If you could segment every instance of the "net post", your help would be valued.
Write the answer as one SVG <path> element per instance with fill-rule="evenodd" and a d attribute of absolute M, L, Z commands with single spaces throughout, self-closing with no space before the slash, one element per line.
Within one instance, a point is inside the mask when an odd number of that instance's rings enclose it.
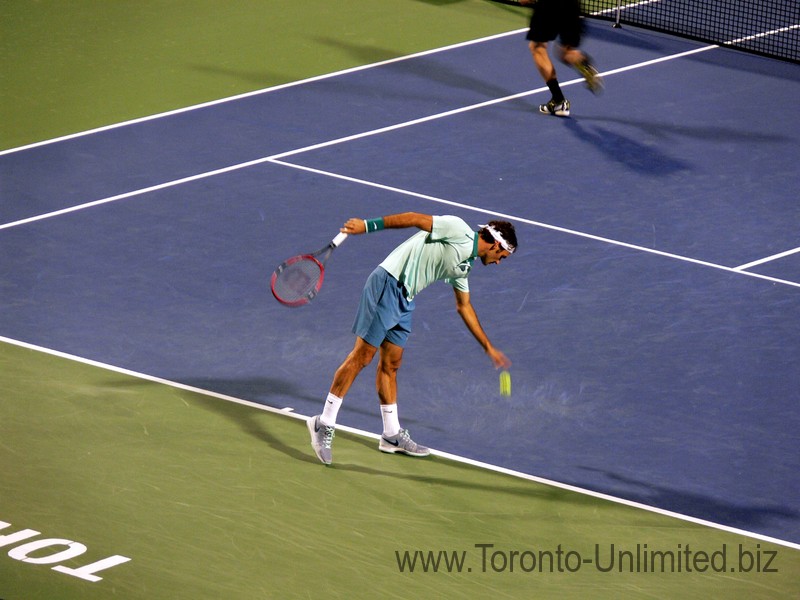
<path fill-rule="evenodd" d="M 617 0 L 616 5 L 616 14 L 615 21 L 613 25 L 613 28 L 621 28 L 621 0 Z"/>

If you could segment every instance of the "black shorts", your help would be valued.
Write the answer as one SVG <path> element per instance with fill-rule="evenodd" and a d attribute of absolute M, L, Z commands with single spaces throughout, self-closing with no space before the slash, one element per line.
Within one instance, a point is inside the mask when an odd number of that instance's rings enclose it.
<path fill-rule="evenodd" d="M 580 0 L 538 0 L 534 6 L 529 29 L 526 39 L 536 42 L 549 42 L 559 38 L 562 45 L 577 48 L 580 44 L 583 25 L 580 15 Z"/>

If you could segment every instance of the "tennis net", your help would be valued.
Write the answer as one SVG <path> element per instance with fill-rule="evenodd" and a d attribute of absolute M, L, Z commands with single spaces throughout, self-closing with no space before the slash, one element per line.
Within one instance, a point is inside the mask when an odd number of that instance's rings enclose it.
<path fill-rule="evenodd" d="M 722 45 L 800 63 L 800 0 L 648 0 L 629 2 L 610 2 L 606 0 L 582 0 L 582 8 L 586 14 L 623 23 L 669 33 L 701 41 Z"/>
<path fill-rule="evenodd" d="M 663 32 L 688 38 L 790 61 L 800 64 L 800 0 L 581 0 L 582 11 L 585 15 Z M 515 4 L 517 0 L 499 0 Z"/>

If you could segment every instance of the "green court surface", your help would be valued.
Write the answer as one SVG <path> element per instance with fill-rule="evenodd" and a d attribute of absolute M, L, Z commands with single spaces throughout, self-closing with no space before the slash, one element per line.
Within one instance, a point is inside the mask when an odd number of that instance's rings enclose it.
<path fill-rule="evenodd" d="M 290 415 L 0 341 L 0 600 L 140 599 L 389 598 L 793 598 L 800 589 L 800 550 L 444 458 L 414 459 L 381 454 L 372 437 L 338 432 L 333 467 L 323 467 L 312 454 L 304 423 Z M 0 1 L 0 149 L 7 149 L 334 71 L 524 27 L 526 12 L 483 0 L 356 0 L 287 2 L 282 0 L 38 1 Z"/>
<path fill-rule="evenodd" d="M 11 0 L 0 2 L 0 115 L 0 149 L 5 149 L 323 74 L 523 27 L 524 10 L 481 0 L 399 0 L 390 2 L 370 0 L 305 0 L 297 3 L 284 0 L 113 0 L 37 0 Z"/>
<path fill-rule="evenodd" d="M 0 531 L 0 597 L 4 600 L 202 598 L 467 598 L 790 598 L 800 587 L 800 554 L 796 550 L 439 457 L 417 459 L 381 454 L 372 438 L 339 433 L 333 467 L 325 467 L 312 455 L 303 421 L 232 401 L 0 342 L 3 394 L 0 400 L 0 521 L 10 524 Z M 77 570 L 115 555 L 131 559 L 95 573 L 95 582 L 51 568 L 60 565 Z M 71 559 L 57 560 L 73 541 L 84 545 L 85 551 Z M 24 540 L 12 537 L 26 528 L 41 533 Z M 420 551 L 413 573 L 404 558 Z M 27 552 L 24 543 L 52 540 Z M 437 572 L 429 558 L 440 558 Z"/>

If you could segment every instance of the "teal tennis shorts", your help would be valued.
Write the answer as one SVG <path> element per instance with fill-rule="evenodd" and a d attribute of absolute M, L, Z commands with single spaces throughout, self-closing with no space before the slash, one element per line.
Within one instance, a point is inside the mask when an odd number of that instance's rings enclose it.
<path fill-rule="evenodd" d="M 364 287 L 353 326 L 352 332 L 374 347 L 380 347 L 384 340 L 403 348 L 410 333 L 414 302 L 407 299 L 404 286 L 384 269 L 379 266 L 369 276 Z"/>

